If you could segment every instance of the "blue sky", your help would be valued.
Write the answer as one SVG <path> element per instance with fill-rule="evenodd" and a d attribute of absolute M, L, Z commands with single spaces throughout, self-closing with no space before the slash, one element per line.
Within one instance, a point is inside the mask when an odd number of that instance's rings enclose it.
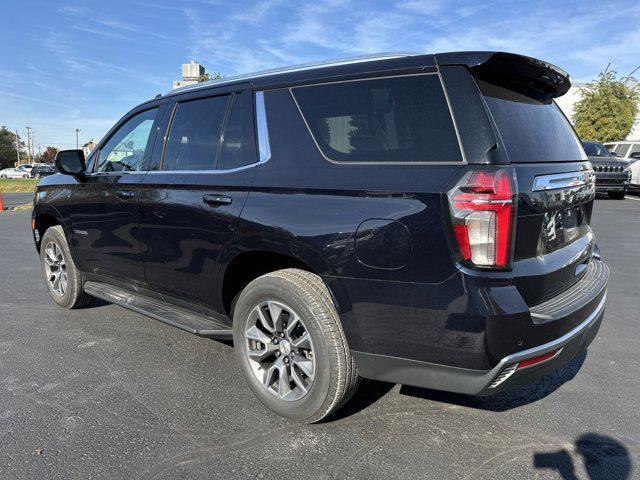
<path fill-rule="evenodd" d="M 171 88 L 172 81 L 180 76 L 180 64 L 195 58 L 210 71 L 230 75 L 303 62 L 380 52 L 397 51 L 435 52 L 457 50 L 505 50 L 538 57 L 566 69 L 577 82 L 591 79 L 610 62 L 616 71 L 627 74 L 640 64 L 640 1 L 539 1 L 400 0 L 395 2 L 330 0 L 306 0 L 218 1 L 214 0 L 44 1 L 22 1 L 5 4 L 0 22 L 0 41 L 3 47 L 0 57 L 0 123 L 23 134 L 25 125 L 33 127 L 36 141 L 43 146 L 75 147 L 75 128 L 81 128 L 80 140 L 98 139 L 131 107 Z"/>

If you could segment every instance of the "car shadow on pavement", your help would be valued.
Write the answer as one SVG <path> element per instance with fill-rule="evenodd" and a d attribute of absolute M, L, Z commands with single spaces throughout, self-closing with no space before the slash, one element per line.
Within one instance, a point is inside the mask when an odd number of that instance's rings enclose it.
<path fill-rule="evenodd" d="M 533 455 L 533 466 L 537 469 L 545 469 L 555 471 L 565 480 L 577 480 L 581 478 L 576 474 L 576 470 L 571 453 L 581 456 L 589 480 L 603 479 L 612 480 L 623 480 L 629 478 L 632 470 L 632 463 L 628 450 L 619 441 L 607 436 L 595 433 L 587 433 L 580 436 L 575 442 L 575 446 L 570 453 L 564 448 L 554 452 L 538 452 Z"/>
<path fill-rule="evenodd" d="M 320 423 L 327 423 L 346 418 L 351 416 L 366 409 L 378 401 L 394 388 L 395 384 L 391 383 L 366 379 L 362 379 L 358 388 L 351 399 L 341 408 Z"/>
<path fill-rule="evenodd" d="M 510 410 L 539 400 L 552 393 L 565 383 L 573 379 L 580 369 L 586 358 L 586 352 L 582 352 L 559 369 L 530 383 L 486 397 L 474 396 L 433 390 L 403 385 L 400 390 L 400 394 L 411 396 L 444 403 L 448 403 L 472 408 L 498 412 Z"/>

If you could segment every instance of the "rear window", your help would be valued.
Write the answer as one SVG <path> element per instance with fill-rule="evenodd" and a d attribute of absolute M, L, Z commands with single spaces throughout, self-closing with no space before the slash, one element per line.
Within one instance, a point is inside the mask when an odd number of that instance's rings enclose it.
<path fill-rule="evenodd" d="M 555 102 L 534 98 L 500 86 L 495 85 L 476 79 L 478 85 L 482 93 L 500 134 L 510 159 L 513 163 L 535 162 L 575 161 L 587 159 L 577 137 L 568 121 Z"/>
<path fill-rule="evenodd" d="M 420 162 L 463 161 L 453 123 L 438 75 L 417 75 L 410 76 L 343 82 L 293 88 L 293 93 L 305 120 L 315 140 L 325 157 L 335 161 L 354 162 Z"/>

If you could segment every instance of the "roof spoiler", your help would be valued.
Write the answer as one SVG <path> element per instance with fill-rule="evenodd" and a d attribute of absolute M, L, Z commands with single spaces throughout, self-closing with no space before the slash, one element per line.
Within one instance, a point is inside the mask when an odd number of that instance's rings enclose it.
<path fill-rule="evenodd" d="M 526 89 L 532 91 L 548 100 L 562 96 L 568 91 L 571 85 L 571 78 L 567 72 L 549 63 L 530 57 L 504 52 L 458 52 L 435 54 L 437 64 L 441 66 L 448 65 L 461 65 L 467 68 L 473 76 L 489 83 L 505 86 L 512 86 Z"/>

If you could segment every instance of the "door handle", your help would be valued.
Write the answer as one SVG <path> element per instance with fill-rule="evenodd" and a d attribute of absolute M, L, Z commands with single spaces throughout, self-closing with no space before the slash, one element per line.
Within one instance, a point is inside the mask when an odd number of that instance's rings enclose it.
<path fill-rule="evenodd" d="M 131 190 L 117 190 L 116 195 L 121 199 L 129 199 L 134 197 L 135 196 L 135 192 Z"/>
<path fill-rule="evenodd" d="M 203 202 L 209 205 L 215 206 L 226 205 L 230 205 L 232 202 L 232 198 L 228 196 L 213 194 L 205 194 L 203 197 Z"/>

